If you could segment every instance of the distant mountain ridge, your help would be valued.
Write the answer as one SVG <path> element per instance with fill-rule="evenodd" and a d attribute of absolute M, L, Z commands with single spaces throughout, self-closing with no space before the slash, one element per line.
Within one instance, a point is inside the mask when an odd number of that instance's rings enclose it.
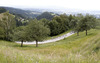
<path fill-rule="evenodd" d="M 24 10 L 16 8 L 8 7 L 0 7 L 1 8 L 3 8 L 10 12 L 11 14 L 18 15 L 23 18 L 34 18 L 41 14 L 40 12 L 32 11 Z"/>
<path fill-rule="evenodd" d="M 71 15 L 83 14 L 84 15 L 89 14 L 93 15 L 98 18 L 100 18 L 100 11 L 98 10 L 87 10 L 75 9 L 68 9 L 70 8 L 66 9 L 62 8 L 56 9 L 43 9 L 39 8 L 41 9 L 37 8 L 26 8 L 23 10 L 29 10 L 34 11 L 35 10 L 42 13 L 46 11 L 55 13 L 56 14 L 61 14 L 66 13 L 68 15 L 73 14 Z"/>
<path fill-rule="evenodd" d="M 40 15 L 44 12 L 53 12 L 55 14 L 61 14 L 66 13 L 68 15 L 73 14 L 71 15 L 76 15 L 80 13 L 84 15 L 86 14 L 90 14 L 96 16 L 94 17 L 100 18 L 100 11 L 96 11 L 90 10 L 91 11 L 87 10 L 83 10 L 71 9 L 59 9 L 61 8 L 57 9 L 43 9 L 39 8 L 41 9 L 37 8 L 23 8 L 25 9 L 21 8 L 23 9 L 9 7 L 2 7 L 5 8 L 7 11 L 8 9 L 10 13 L 18 15 L 25 18 L 35 18 Z M 0 8 L 2 8 L 1 6 Z"/>

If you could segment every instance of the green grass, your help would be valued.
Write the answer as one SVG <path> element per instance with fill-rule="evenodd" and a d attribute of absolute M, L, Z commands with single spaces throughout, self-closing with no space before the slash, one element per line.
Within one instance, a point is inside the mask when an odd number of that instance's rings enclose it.
<path fill-rule="evenodd" d="M 0 43 L 0 63 L 100 63 L 100 30 L 94 29 L 88 31 L 88 35 L 86 37 L 85 32 L 80 32 L 80 35 L 78 36 L 75 34 L 69 37 L 59 41 L 52 43 L 42 44 L 41 43 L 37 49 L 35 46 L 36 45 L 24 45 L 24 47 L 20 47 L 20 44 L 17 44 L 13 42 L 10 42 L 1 40 Z"/>

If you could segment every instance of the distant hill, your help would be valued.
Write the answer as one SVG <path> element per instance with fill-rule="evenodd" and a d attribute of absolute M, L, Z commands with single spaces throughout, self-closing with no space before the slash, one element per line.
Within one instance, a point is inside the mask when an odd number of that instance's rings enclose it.
<path fill-rule="evenodd" d="M 42 14 L 36 17 L 38 20 L 42 19 L 43 18 L 47 18 L 45 19 L 51 20 L 53 17 L 58 15 L 59 14 L 55 14 L 52 12 L 43 12 Z"/>
<path fill-rule="evenodd" d="M 10 12 L 12 14 L 17 15 L 23 18 L 34 18 L 38 16 L 39 14 L 40 16 L 40 13 L 35 11 L 31 11 L 19 9 L 10 7 L 0 7 L 1 8 L 3 8 Z"/>
<path fill-rule="evenodd" d="M 6 12 L 6 9 L 2 8 L 0 8 L 0 13 Z"/>

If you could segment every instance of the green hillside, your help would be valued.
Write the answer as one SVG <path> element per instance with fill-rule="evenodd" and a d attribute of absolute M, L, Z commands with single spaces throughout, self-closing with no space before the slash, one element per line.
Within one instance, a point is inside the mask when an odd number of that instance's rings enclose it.
<path fill-rule="evenodd" d="M 39 21 L 40 19 L 45 18 L 49 20 L 50 20 L 55 16 L 56 16 L 58 15 L 53 13 L 47 12 L 43 12 L 42 14 L 36 17 Z"/>
<path fill-rule="evenodd" d="M 13 42 L 9 42 L 1 40 L 0 41 L 0 63 L 100 63 L 100 30 L 94 29 L 88 31 L 88 35 L 86 37 L 85 32 L 81 32 L 79 36 L 76 36 L 76 34 L 73 35 L 60 41 L 54 43 L 42 44 L 38 46 L 40 47 L 36 48 L 35 45 L 24 45 L 24 47 L 20 47 L 20 44 L 17 44 Z"/>
<path fill-rule="evenodd" d="M 2 8 L 3 8 L 8 11 L 12 14 L 19 16 L 26 19 L 27 18 L 35 18 L 42 13 L 35 11 L 21 10 L 23 9 L 21 9 L 9 7 L 1 7 L 0 5 L 0 13 Z"/>

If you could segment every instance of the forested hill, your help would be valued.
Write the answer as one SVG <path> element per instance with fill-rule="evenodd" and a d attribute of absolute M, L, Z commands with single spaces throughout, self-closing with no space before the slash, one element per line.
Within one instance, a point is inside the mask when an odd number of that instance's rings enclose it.
<path fill-rule="evenodd" d="M 0 7 L 1 8 L 3 8 L 10 12 L 12 14 L 17 15 L 23 18 L 34 18 L 38 16 L 39 14 L 40 16 L 40 12 L 35 11 L 31 11 L 19 9 L 10 7 Z"/>
<path fill-rule="evenodd" d="M 58 16 L 59 15 L 52 12 L 45 12 L 35 18 L 37 18 L 39 20 L 43 18 L 47 18 L 45 19 L 51 20 L 54 16 Z"/>

